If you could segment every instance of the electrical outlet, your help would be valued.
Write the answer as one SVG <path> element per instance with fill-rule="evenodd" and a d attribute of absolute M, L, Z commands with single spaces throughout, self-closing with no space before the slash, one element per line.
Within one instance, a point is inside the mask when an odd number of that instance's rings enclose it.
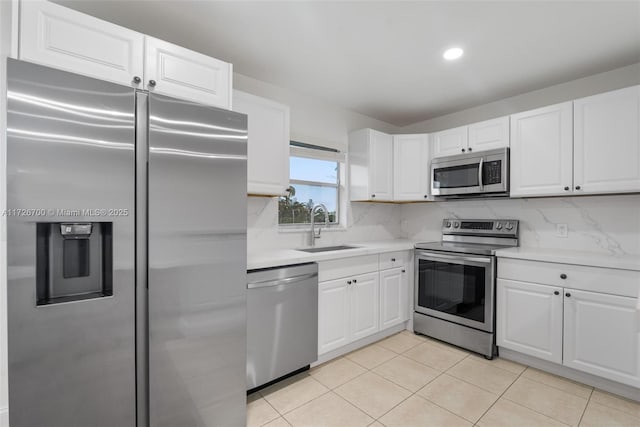
<path fill-rule="evenodd" d="M 560 223 L 556 224 L 556 236 L 559 237 L 564 238 L 568 237 L 568 225 L 564 223 Z"/>

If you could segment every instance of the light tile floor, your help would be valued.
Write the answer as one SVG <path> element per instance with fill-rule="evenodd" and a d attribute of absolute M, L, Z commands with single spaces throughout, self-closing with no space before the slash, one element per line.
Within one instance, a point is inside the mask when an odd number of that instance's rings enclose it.
<path fill-rule="evenodd" d="M 499 358 L 490 361 L 444 343 L 404 331 L 257 392 L 248 397 L 248 426 L 284 427 L 288 426 L 331 427 L 385 426 L 411 427 L 488 426 L 523 427 L 547 426 L 640 427 L 640 404 L 563 378 Z"/>

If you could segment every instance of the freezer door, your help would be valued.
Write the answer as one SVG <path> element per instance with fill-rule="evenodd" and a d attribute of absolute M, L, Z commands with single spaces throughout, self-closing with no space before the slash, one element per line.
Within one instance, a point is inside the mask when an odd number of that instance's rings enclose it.
<path fill-rule="evenodd" d="M 134 118 L 135 95 L 133 89 L 41 66 L 8 59 L 7 197 L 8 313 L 8 353 L 10 425 L 14 427 L 52 426 L 135 426 L 134 231 Z"/>
<path fill-rule="evenodd" d="M 246 388 L 246 189 L 247 118 L 241 114 L 158 95 L 150 93 L 149 103 L 148 215 L 149 219 L 148 285 L 149 299 L 149 401 L 151 426 L 245 426 Z"/>

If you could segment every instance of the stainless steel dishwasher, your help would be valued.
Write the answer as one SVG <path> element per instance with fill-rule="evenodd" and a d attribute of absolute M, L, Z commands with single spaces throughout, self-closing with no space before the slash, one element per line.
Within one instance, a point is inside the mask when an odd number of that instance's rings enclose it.
<path fill-rule="evenodd" d="M 316 262 L 289 266 L 248 271 L 247 301 L 247 389 L 252 390 L 292 373 L 308 368 L 310 364 L 317 360 L 318 350 L 318 269 Z"/>

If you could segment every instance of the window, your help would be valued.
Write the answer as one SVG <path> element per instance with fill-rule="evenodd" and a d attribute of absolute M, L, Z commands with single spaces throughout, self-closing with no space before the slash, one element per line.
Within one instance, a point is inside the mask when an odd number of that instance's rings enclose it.
<path fill-rule="evenodd" d="M 340 187 L 340 164 L 338 153 L 334 150 L 292 142 L 290 161 L 290 191 L 288 195 L 279 199 L 279 225 L 294 224 L 310 224 L 311 209 L 318 204 L 323 204 L 327 207 L 330 223 L 335 224 L 339 223 Z M 324 223 L 325 219 L 324 214 L 321 210 L 315 215 L 315 222 Z"/>

